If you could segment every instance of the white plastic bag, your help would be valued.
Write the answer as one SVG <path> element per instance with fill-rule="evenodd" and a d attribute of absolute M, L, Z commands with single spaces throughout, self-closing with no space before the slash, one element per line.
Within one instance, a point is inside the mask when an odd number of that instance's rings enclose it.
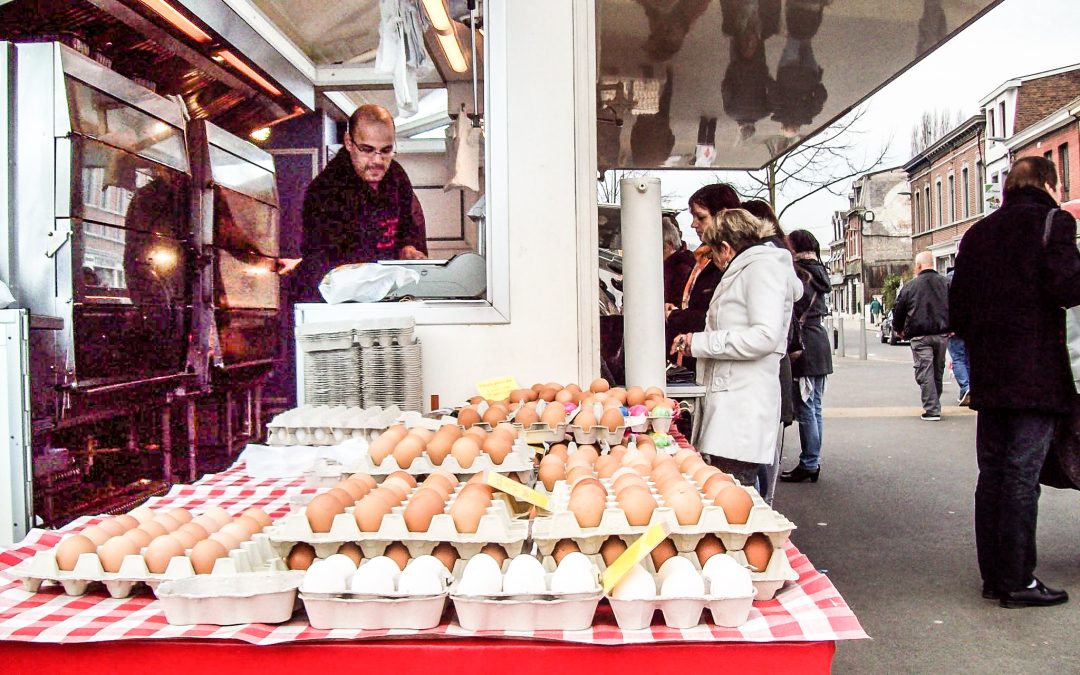
<path fill-rule="evenodd" d="M 4 309 L 13 303 L 15 299 L 10 291 L 9 287 L 2 281 L 0 281 L 0 309 Z"/>
<path fill-rule="evenodd" d="M 394 265 L 381 265 L 373 263 L 361 263 L 338 266 L 326 274 L 320 283 L 319 290 L 326 302 L 332 304 L 347 302 L 377 302 L 383 299 L 393 290 L 419 281 L 421 275 L 414 270 Z"/>

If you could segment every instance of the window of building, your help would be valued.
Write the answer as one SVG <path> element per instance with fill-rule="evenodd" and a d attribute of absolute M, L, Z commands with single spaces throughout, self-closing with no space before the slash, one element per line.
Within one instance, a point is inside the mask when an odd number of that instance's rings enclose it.
<path fill-rule="evenodd" d="M 1044 153 L 1044 158 L 1052 163 L 1053 161 L 1053 152 L 1052 150 Z"/>
<path fill-rule="evenodd" d="M 961 172 L 962 194 L 962 209 L 963 217 L 966 218 L 970 216 L 970 196 L 969 171 L 967 167 L 964 167 Z"/>
<path fill-rule="evenodd" d="M 976 163 L 976 185 L 977 213 L 982 213 L 985 209 L 984 197 L 985 183 L 985 169 L 983 164 L 981 161 Z"/>
<path fill-rule="evenodd" d="M 921 196 L 917 191 L 914 195 L 914 223 L 913 223 L 916 234 L 917 233 L 922 231 L 921 222 L 922 218 L 921 209 Z"/>
<path fill-rule="evenodd" d="M 955 176 L 951 174 L 947 177 L 948 187 L 948 204 L 949 208 L 948 213 L 948 222 L 954 222 L 956 219 L 956 207 Z"/>
<path fill-rule="evenodd" d="M 925 217 L 923 223 L 925 232 L 932 228 L 932 216 L 931 193 L 929 185 L 924 188 L 924 201 Z"/>
<path fill-rule="evenodd" d="M 998 113 L 1000 125 L 1000 137 L 1008 137 L 1006 118 L 1006 109 L 1005 102 L 1001 101 L 998 105 Z"/>
<path fill-rule="evenodd" d="M 993 137 L 997 136 L 996 130 L 996 126 L 995 113 L 993 108 L 987 108 L 987 127 L 989 130 L 989 135 Z"/>
<path fill-rule="evenodd" d="M 1067 143 L 1060 145 L 1058 149 L 1059 159 L 1058 165 L 1059 179 L 1063 201 L 1070 200 L 1070 179 L 1069 172 L 1068 147 Z"/>
<path fill-rule="evenodd" d="M 940 227 L 943 223 L 943 198 L 942 183 L 939 179 L 936 183 L 936 206 L 937 214 L 936 225 Z"/>

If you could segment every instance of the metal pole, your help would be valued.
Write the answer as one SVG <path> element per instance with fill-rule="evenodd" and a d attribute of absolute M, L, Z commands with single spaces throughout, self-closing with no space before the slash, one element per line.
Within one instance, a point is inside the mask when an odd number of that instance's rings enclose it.
<path fill-rule="evenodd" d="M 663 284 L 658 281 L 663 279 L 660 179 L 648 177 L 633 177 L 620 180 L 623 257 L 623 305 L 626 384 L 644 386 L 666 386 L 666 368 Z"/>
<path fill-rule="evenodd" d="M 859 333 L 859 359 L 865 361 L 868 357 L 868 351 L 866 329 L 866 313 L 864 311 L 860 313 L 860 321 L 859 325 L 860 329 Z"/>
<path fill-rule="evenodd" d="M 837 349 L 839 356 L 846 356 L 846 343 L 844 331 L 844 320 L 843 316 L 837 316 L 838 328 L 838 345 Z"/>
<path fill-rule="evenodd" d="M 161 436 L 162 468 L 164 482 L 172 484 L 172 445 L 171 422 L 171 400 L 169 400 L 163 408 L 161 412 L 161 421 L 162 427 Z"/>

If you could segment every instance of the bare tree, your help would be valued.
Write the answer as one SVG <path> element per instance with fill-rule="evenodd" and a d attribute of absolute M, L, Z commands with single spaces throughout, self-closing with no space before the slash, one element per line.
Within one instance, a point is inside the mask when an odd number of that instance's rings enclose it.
<path fill-rule="evenodd" d="M 920 119 L 912 129 L 911 136 L 911 156 L 917 155 L 938 140 L 945 136 L 953 129 L 963 122 L 963 114 L 961 110 L 951 111 L 947 109 L 936 109 L 929 111 L 924 111 Z"/>
<path fill-rule="evenodd" d="M 737 181 L 740 192 L 753 198 L 766 199 L 780 218 L 793 205 L 822 191 L 841 196 L 838 185 L 880 166 L 888 154 L 891 139 L 878 149 L 867 152 L 860 140 L 867 132 L 859 126 L 869 108 L 860 107 L 823 130 L 809 140 L 772 161 L 763 170 L 746 172 L 744 180 Z M 782 195 L 784 204 L 783 208 L 777 209 L 778 200 Z"/>
<path fill-rule="evenodd" d="M 605 171 L 598 180 L 597 195 L 599 203 L 608 204 L 620 204 L 620 181 L 624 178 L 653 175 L 653 172 L 646 170 L 632 170 L 618 169 Z M 671 202 L 680 196 L 675 192 L 661 193 L 661 205 L 666 208 L 670 206 Z"/>

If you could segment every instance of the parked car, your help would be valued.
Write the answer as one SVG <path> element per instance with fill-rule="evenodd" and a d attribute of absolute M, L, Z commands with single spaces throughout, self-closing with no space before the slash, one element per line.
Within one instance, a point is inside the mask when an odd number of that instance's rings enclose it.
<path fill-rule="evenodd" d="M 879 325 L 879 332 L 880 342 L 883 344 L 887 343 L 891 345 L 906 344 L 909 342 L 894 331 L 892 326 L 893 314 L 891 310 L 883 317 Z"/>

